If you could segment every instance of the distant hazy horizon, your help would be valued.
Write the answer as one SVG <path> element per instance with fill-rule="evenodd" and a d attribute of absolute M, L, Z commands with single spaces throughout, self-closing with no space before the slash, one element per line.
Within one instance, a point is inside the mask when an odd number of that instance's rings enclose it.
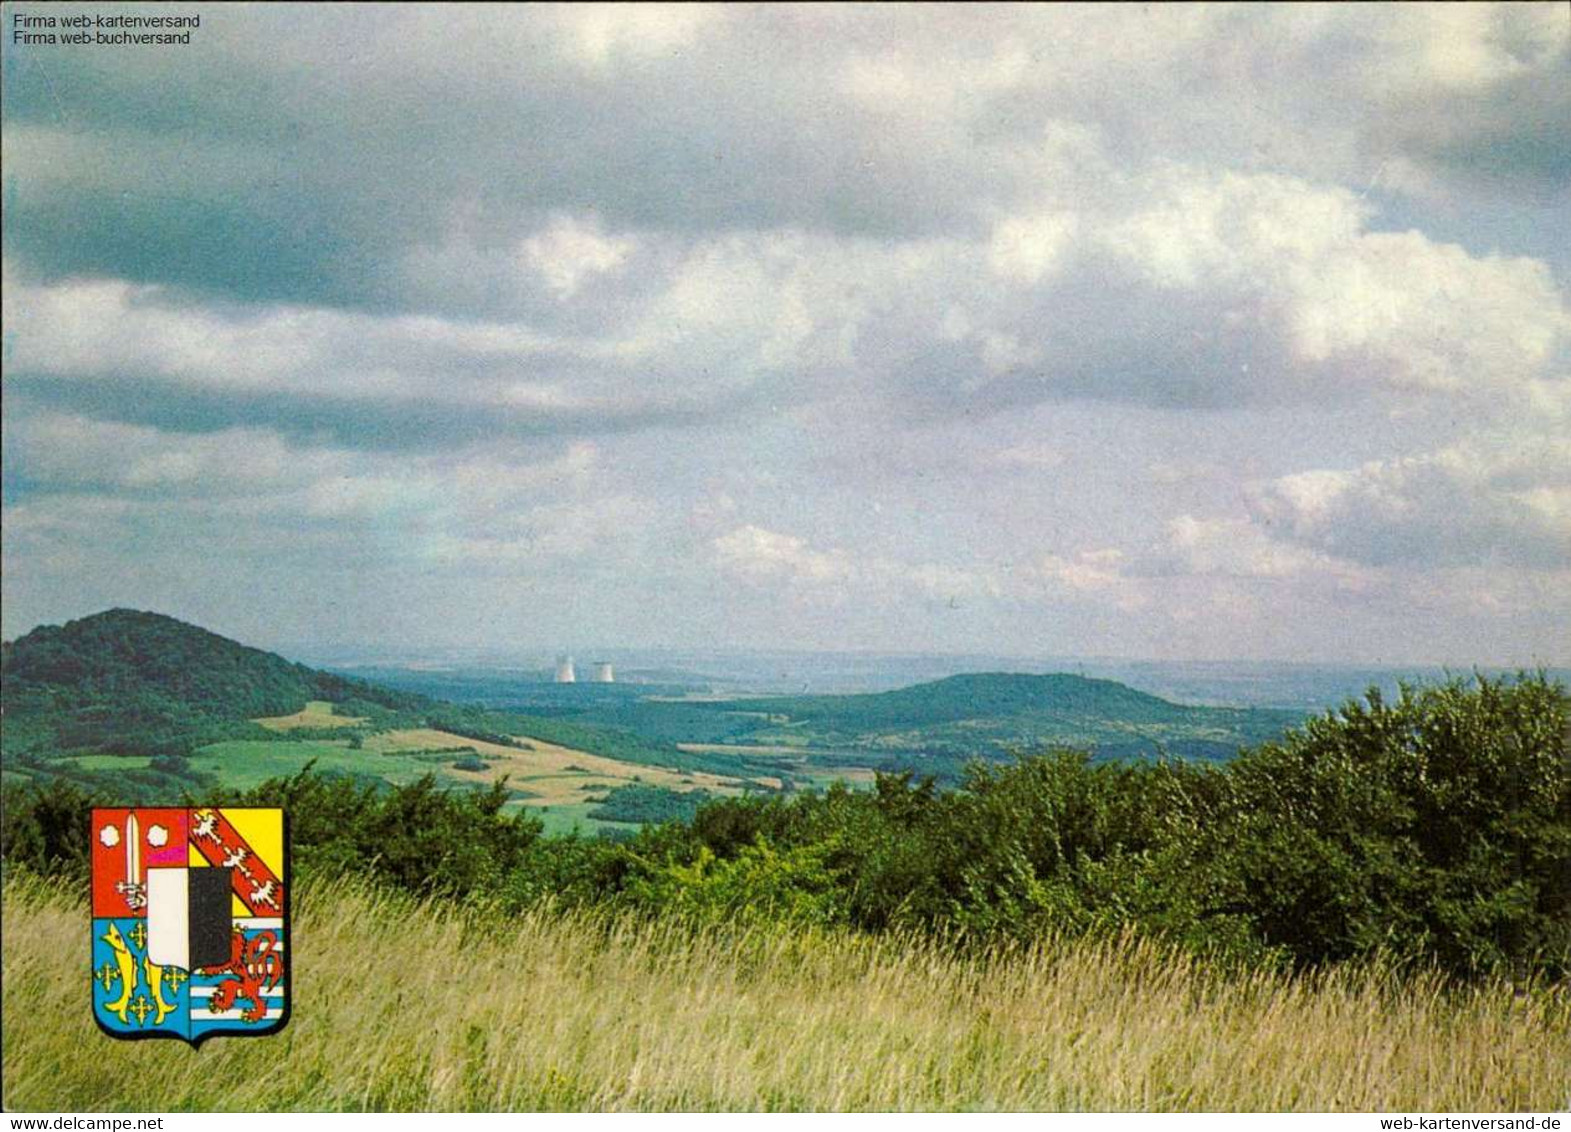
<path fill-rule="evenodd" d="M 843 661 L 853 668 L 862 664 L 879 667 L 893 660 L 929 663 L 950 673 L 971 672 L 1002 666 L 1012 671 L 1074 671 L 1076 665 L 1236 668 L 1264 664 L 1274 669 L 1344 669 L 1373 672 L 1469 673 L 1476 668 L 1489 674 L 1544 669 L 1571 679 L 1571 654 L 1481 660 L 1474 653 L 1452 657 L 1352 656 L 1163 656 L 994 650 L 890 649 L 857 646 L 851 642 L 828 648 L 720 642 L 632 644 L 572 638 L 545 640 L 523 637 L 486 644 L 470 640 L 387 640 L 372 632 L 362 639 L 292 639 L 269 632 L 264 624 L 253 634 L 160 609 L 142 610 L 181 619 L 249 646 L 275 652 L 291 660 L 332 668 L 386 665 L 449 667 L 514 667 L 543 670 L 553 667 L 556 659 L 566 654 L 582 665 L 604 658 L 618 665 L 652 666 L 685 658 L 781 658 Z M 3 634 L 7 642 L 44 624 L 61 624 L 106 611 L 93 608 Z"/>
<path fill-rule="evenodd" d="M 115 606 L 157 610 L 263 648 L 327 649 L 785 648 L 804 652 L 1523 667 L 1571 664 L 1571 30 L 1563 4 L 1227 5 L 388 6 L 200 4 L 189 45 L 132 50 L 5 45 L 1 627 L 6 637 Z"/>
<path fill-rule="evenodd" d="M 397 651 L 312 649 L 307 646 L 285 654 L 312 665 L 376 679 L 377 671 L 396 668 L 470 675 L 487 679 L 550 680 L 557 656 L 571 655 L 582 669 L 599 660 L 611 661 L 623 682 L 695 678 L 722 692 L 844 694 L 886 691 L 956 675 L 992 672 L 1042 674 L 1065 673 L 1112 680 L 1180 703 L 1320 710 L 1363 695 L 1371 685 L 1393 694 L 1401 681 L 1430 683 L 1453 677 L 1513 675 L 1516 670 L 1421 664 L 1375 666 L 1338 663 L 1257 660 L 1193 661 L 1090 657 L 1006 656 L 983 654 L 896 654 L 729 649 L 688 650 L 603 647 L 555 652 L 480 653 L 463 650 Z M 1571 669 L 1546 666 L 1539 670 L 1571 687 Z"/>

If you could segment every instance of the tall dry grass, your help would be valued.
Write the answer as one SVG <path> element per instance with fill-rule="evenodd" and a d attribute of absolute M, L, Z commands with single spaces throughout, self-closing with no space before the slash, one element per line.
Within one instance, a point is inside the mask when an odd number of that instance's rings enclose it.
<path fill-rule="evenodd" d="M 86 912 L 76 894 L 36 880 L 12 879 L 3 892 L 3 1081 L 7 1108 L 30 1110 L 483 1109 L 1538 1110 L 1563 1108 L 1571 1096 L 1571 991 L 1563 985 L 1518 993 L 1498 983 L 1447 993 L 1437 980 L 1345 971 L 1313 982 L 1266 975 L 1227 978 L 1148 943 L 1061 944 L 961 960 L 919 940 L 757 932 L 698 938 L 676 927 L 544 910 L 517 918 L 418 904 L 352 886 L 306 886 L 297 895 L 293 1020 L 282 1035 L 262 1041 L 216 1039 L 195 1052 L 176 1042 L 117 1042 L 98 1033 L 88 1011 Z"/>

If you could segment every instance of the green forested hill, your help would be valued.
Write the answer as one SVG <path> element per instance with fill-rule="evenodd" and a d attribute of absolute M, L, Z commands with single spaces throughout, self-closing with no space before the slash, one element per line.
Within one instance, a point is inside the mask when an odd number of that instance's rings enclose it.
<path fill-rule="evenodd" d="M 114 609 L 58 626 L 41 626 L 12 644 L 4 666 L 6 706 L 43 697 L 70 702 L 156 694 L 181 703 L 193 711 L 227 718 L 244 719 L 298 711 L 308 700 L 363 700 L 397 710 L 421 699 L 296 664 L 165 615 L 125 609 Z"/>
<path fill-rule="evenodd" d="M 981 673 L 960 675 L 883 693 L 760 698 L 719 703 L 711 709 L 762 716 L 782 735 L 792 733 L 815 744 L 891 747 L 966 748 L 1038 742 L 1093 746 L 1106 753 L 1125 755 L 1162 745 L 1177 753 L 1226 758 L 1240 745 L 1275 737 L 1302 718 L 1295 712 L 1179 705 L 1109 680 L 1062 674 Z"/>
<path fill-rule="evenodd" d="M 394 692 L 295 664 L 167 616 L 124 609 L 115 609 L 57 626 L 41 626 L 8 646 L 3 669 L 4 743 L 8 758 L 41 749 L 180 754 L 203 742 L 251 735 L 257 730 L 251 718 L 296 712 L 312 699 L 398 710 L 418 705 L 422 698 Z"/>
<path fill-rule="evenodd" d="M 823 695 L 734 701 L 726 705 L 729 709 L 787 715 L 792 719 L 854 731 L 866 731 L 897 727 L 924 727 L 973 719 L 1038 714 L 1098 715 L 1136 722 L 1169 722 L 1189 710 L 1110 680 L 1063 674 L 974 673 L 955 676 L 886 692 L 855 695 Z"/>

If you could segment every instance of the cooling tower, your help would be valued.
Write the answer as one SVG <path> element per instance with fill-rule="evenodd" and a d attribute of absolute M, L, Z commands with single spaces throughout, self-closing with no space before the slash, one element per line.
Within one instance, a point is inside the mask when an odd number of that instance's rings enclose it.
<path fill-rule="evenodd" d="M 613 665 L 609 662 L 602 661 L 594 663 L 593 682 L 602 683 L 614 683 Z"/>
<path fill-rule="evenodd" d="M 558 657 L 555 678 L 556 683 L 569 683 L 576 682 L 576 676 L 572 657 L 563 655 Z"/>

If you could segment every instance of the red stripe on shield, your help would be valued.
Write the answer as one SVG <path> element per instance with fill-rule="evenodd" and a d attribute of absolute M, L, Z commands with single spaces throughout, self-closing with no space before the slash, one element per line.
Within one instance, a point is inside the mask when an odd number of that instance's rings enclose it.
<path fill-rule="evenodd" d="M 212 866 L 232 869 L 233 891 L 249 911 L 256 916 L 280 916 L 284 905 L 284 886 L 268 864 L 257 855 L 217 808 L 193 810 L 190 825 L 190 840 Z"/>

